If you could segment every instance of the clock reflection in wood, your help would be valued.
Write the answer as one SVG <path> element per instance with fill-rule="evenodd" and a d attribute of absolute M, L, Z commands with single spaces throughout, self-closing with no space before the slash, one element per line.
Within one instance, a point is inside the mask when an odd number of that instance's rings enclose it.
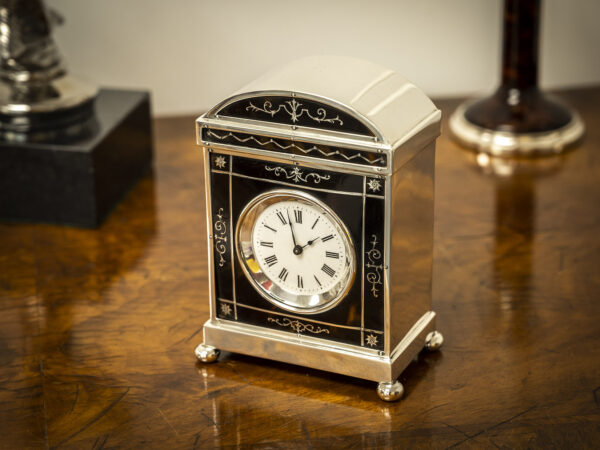
<path fill-rule="evenodd" d="M 211 109 L 197 120 L 197 140 L 205 154 L 211 318 L 204 325 L 204 342 L 195 349 L 200 361 L 215 362 L 221 349 L 377 381 L 379 396 L 385 400 L 398 400 L 404 391 L 397 377 L 423 347 L 437 351 L 444 339 L 435 329 L 435 314 L 431 309 L 431 286 L 435 141 L 440 129 L 440 112 L 420 90 L 395 72 L 365 61 L 339 57 L 315 57 L 298 60 L 254 82 Z"/>

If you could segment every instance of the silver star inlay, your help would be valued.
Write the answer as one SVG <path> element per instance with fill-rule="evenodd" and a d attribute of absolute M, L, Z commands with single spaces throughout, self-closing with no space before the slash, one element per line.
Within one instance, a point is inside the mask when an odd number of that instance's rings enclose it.
<path fill-rule="evenodd" d="M 367 345 L 372 346 L 376 346 L 378 342 L 377 341 L 377 336 L 373 335 L 374 334 L 369 334 L 367 337 L 366 335 Z"/>
<path fill-rule="evenodd" d="M 217 156 L 215 159 L 215 164 L 218 168 L 223 169 L 226 165 L 226 160 L 224 156 Z"/>
<path fill-rule="evenodd" d="M 368 184 L 369 189 L 374 192 L 378 192 L 380 190 L 381 186 L 381 182 L 378 180 L 374 179 L 370 179 L 367 184 Z"/>
<path fill-rule="evenodd" d="M 221 303 L 220 307 L 221 311 L 221 312 L 224 316 L 228 316 L 231 314 L 232 310 L 231 311 L 231 306 L 225 303 Z"/>

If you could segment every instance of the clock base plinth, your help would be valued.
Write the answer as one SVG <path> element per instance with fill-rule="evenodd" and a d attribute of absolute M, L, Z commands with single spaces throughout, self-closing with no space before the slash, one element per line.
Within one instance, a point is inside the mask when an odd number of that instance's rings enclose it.
<path fill-rule="evenodd" d="M 378 382 L 381 387 L 385 383 L 391 385 L 397 382 L 398 377 L 420 351 L 428 345 L 428 337 L 440 335 L 435 329 L 435 312 L 429 311 L 421 317 L 389 355 L 375 350 L 307 336 L 240 323 L 217 319 L 213 319 L 206 322 L 203 329 L 204 341 L 196 350 L 196 355 L 202 362 L 213 362 L 216 358 L 207 358 L 210 351 L 218 349 L 312 368 Z M 394 389 L 397 395 L 399 389 Z"/>

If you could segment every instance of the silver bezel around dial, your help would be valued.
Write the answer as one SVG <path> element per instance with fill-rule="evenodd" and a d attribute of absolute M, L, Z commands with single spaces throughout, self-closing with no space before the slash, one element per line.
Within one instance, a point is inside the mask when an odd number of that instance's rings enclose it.
<path fill-rule="evenodd" d="M 244 208 L 237 223 L 235 235 L 236 239 L 236 254 L 246 276 L 256 291 L 264 298 L 273 304 L 285 310 L 305 314 L 317 314 L 328 310 L 336 306 L 345 296 L 352 286 L 356 273 L 356 259 L 353 241 L 345 225 L 334 212 L 326 204 L 309 194 L 299 191 L 283 189 L 277 189 L 260 194 L 249 202 Z M 346 253 L 347 259 L 340 281 L 329 290 L 320 294 L 308 295 L 302 295 L 291 293 L 281 288 L 276 281 L 269 278 L 262 270 L 255 256 L 252 237 L 257 218 L 268 206 L 283 201 L 297 201 L 318 209 L 324 215 L 330 220 L 342 238 Z"/>

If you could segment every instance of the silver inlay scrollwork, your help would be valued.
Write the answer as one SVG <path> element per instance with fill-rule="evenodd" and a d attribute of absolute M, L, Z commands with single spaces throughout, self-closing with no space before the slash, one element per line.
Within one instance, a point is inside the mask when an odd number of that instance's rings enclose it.
<path fill-rule="evenodd" d="M 329 330 L 310 324 L 306 324 L 301 322 L 297 320 L 292 320 L 288 318 L 284 317 L 281 319 L 276 318 L 268 317 L 267 320 L 276 324 L 282 327 L 288 327 L 297 332 L 300 333 L 307 331 L 311 333 L 316 334 L 324 333 L 329 334 Z"/>
<path fill-rule="evenodd" d="M 223 219 L 224 217 L 223 212 L 223 208 L 219 208 L 217 215 L 217 219 L 214 223 L 214 242 L 215 248 L 219 256 L 219 267 L 223 267 L 226 262 L 224 256 L 227 251 L 227 224 Z"/>
<path fill-rule="evenodd" d="M 262 108 L 255 106 L 251 101 L 245 110 L 259 111 L 268 114 L 273 117 L 282 110 L 286 112 L 290 117 L 293 123 L 296 123 L 300 117 L 306 114 L 309 118 L 318 123 L 324 122 L 331 123 L 337 123 L 341 126 L 343 125 L 343 121 L 337 116 L 333 118 L 328 118 L 326 110 L 323 108 L 318 108 L 315 116 L 306 108 L 301 108 L 302 104 L 293 99 L 278 105 L 275 110 L 272 104 L 269 100 L 265 101 Z"/>
<path fill-rule="evenodd" d="M 378 243 L 376 235 L 373 234 L 370 242 L 371 246 L 370 250 L 366 252 L 368 260 L 366 267 L 369 270 L 366 276 L 367 281 L 371 284 L 371 291 L 376 299 L 379 294 L 378 286 L 382 284 L 382 276 L 380 271 L 383 270 L 383 266 L 380 262 L 382 254 L 376 247 Z"/>
<path fill-rule="evenodd" d="M 316 173 L 312 172 L 307 174 L 303 176 L 304 172 L 297 166 L 292 169 L 289 173 L 285 168 L 277 166 L 277 167 L 264 166 L 266 170 L 274 173 L 277 177 L 284 175 L 286 179 L 290 179 L 297 183 L 300 181 L 307 182 L 311 179 L 316 184 L 320 183 L 321 180 L 329 180 L 331 175 L 320 175 Z"/>
<path fill-rule="evenodd" d="M 212 130 L 208 130 L 207 135 L 215 138 L 221 140 L 232 138 L 241 143 L 245 144 L 252 141 L 263 147 L 272 144 L 283 150 L 297 149 L 303 153 L 309 155 L 313 152 L 317 152 L 326 157 L 339 156 L 343 158 L 347 161 L 352 161 L 356 159 L 360 159 L 371 165 L 381 163 L 385 161 L 381 156 L 373 160 L 371 160 L 359 152 L 349 156 L 339 150 L 327 151 L 320 148 L 315 145 L 307 149 L 302 148 L 293 142 L 287 145 L 283 145 L 271 138 L 262 141 L 256 137 L 251 135 L 247 137 L 243 138 L 230 132 L 223 135 L 216 133 Z"/>

